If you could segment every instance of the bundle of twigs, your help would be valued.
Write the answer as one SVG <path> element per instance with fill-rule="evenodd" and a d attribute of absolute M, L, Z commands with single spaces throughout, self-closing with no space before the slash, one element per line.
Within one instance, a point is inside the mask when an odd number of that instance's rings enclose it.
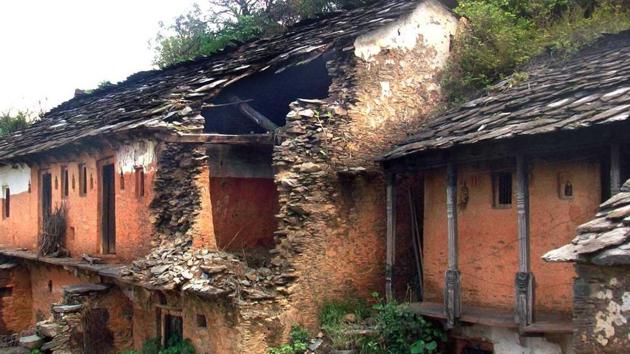
<path fill-rule="evenodd" d="M 60 257 L 66 255 L 67 253 L 64 247 L 65 245 L 65 237 L 67 222 L 67 209 L 64 203 L 55 207 L 55 209 L 48 215 L 44 217 L 44 222 L 39 244 L 39 256 L 43 256 Z"/>

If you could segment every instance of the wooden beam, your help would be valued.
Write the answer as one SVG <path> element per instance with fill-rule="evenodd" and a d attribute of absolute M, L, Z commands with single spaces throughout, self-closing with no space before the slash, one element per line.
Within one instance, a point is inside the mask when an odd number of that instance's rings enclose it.
<path fill-rule="evenodd" d="M 395 261 L 396 226 L 396 192 L 395 188 L 396 174 L 386 174 L 386 202 L 387 224 L 386 253 L 386 267 L 385 271 L 386 281 L 385 287 L 386 299 L 388 301 L 394 300 L 393 281 L 393 268 Z"/>
<path fill-rule="evenodd" d="M 448 268 L 445 274 L 445 287 L 444 294 L 446 322 L 447 328 L 454 328 L 457 319 L 461 316 L 461 276 L 458 267 L 458 247 L 457 242 L 458 237 L 457 216 L 457 166 L 452 162 L 447 165 L 447 186 L 446 191 L 447 213 L 448 247 Z"/>
<path fill-rule="evenodd" d="M 167 142 L 178 143 L 197 143 L 216 144 L 239 145 L 274 145 L 274 137 L 270 134 L 254 134 L 238 135 L 216 134 L 186 134 L 178 133 L 180 134 L 168 135 L 162 135 L 161 139 Z"/>
<path fill-rule="evenodd" d="M 614 142 L 610 147 L 610 195 L 612 196 L 616 195 L 619 191 L 623 182 L 621 179 L 621 158 L 620 145 Z"/>
<path fill-rule="evenodd" d="M 244 115 L 251 120 L 264 129 L 269 132 L 275 131 L 278 127 L 275 123 L 261 113 L 259 112 L 243 100 L 233 95 L 228 96 L 228 100 L 233 103 L 236 103 L 240 113 Z"/>
<path fill-rule="evenodd" d="M 520 154 L 516 158 L 516 193 L 517 213 L 519 256 L 519 268 L 515 278 L 516 300 L 516 317 L 520 328 L 524 328 L 533 322 L 533 305 L 534 289 L 533 285 L 534 277 L 531 268 L 529 216 L 529 205 L 528 170 L 527 161 L 524 155 Z"/>

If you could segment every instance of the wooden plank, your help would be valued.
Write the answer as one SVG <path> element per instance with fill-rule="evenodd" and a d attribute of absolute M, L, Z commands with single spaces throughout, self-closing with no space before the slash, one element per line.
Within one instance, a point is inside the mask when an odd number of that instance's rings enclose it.
<path fill-rule="evenodd" d="M 386 207 L 387 219 L 386 252 L 386 267 L 385 272 L 386 278 L 385 291 L 387 300 L 391 302 L 394 298 L 393 285 L 393 268 L 395 261 L 395 252 L 396 232 L 395 228 L 396 224 L 396 210 L 395 206 L 396 202 L 396 192 L 395 188 L 396 174 L 386 174 Z"/>
<path fill-rule="evenodd" d="M 181 133 L 174 135 L 165 135 L 161 136 L 163 141 L 175 143 L 197 143 L 216 144 L 239 145 L 274 145 L 274 139 L 272 134 L 251 134 L 239 135 L 217 134 L 186 134 Z"/>
<path fill-rule="evenodd" d="M 251 120 L 264 129 L 269 132 L 275 131 L 278 127 L 275 123 L 252 107 L 252 106 L 245 102 L 237 96 L 232 95 L 228 97 L 229 102 L 236 103 L 240 113 L 244 115 Z"/>

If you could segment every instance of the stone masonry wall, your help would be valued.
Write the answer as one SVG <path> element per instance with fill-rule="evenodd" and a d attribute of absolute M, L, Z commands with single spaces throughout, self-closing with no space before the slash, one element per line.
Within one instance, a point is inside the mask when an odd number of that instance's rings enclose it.
<path fill-rule="evenodd" d="M 576 353 L 619 353 L 627 351 L 630 346 L 630 334 L 628 320 L 630 313 L 630 279 L 627 274 L 630 270 L 628 266 L 610 267 L 603 267 L 586 264 L 576 264 L 576 270 L 578 275 L 574 287 L 574 298 L 573 313 L 576 330 L 574 334 L 574 347 Z"/>
<path fill-rule="evenodd" d="M 274 264 L 292 273 L 296 280 L 278 290 L 287 295 L 287 309 L 282 319 L 287 331 L 291 324 L 302 323 L 315 331 L 320 307 L 326 299 L 348 297 L 368 297 L 371 292 L 384 290 L 385 228 L 385 187 L 382 173 L 374 161 L 383 152 L 406 137 L 406 132 L 421 122 L 440 100 L 439 75 L 448 55 L 450 37 L 456 30 L 458 20 L 437 2 L 425 1 L 412 14 L 393 24 L 360 37 L 352 43 L 339 43 L 334 58 L 326 65 L 333 80 L 326 100 L 299 100 L 292 105 L 286 125 L 279 134 L 282 142 L 274 151 L 274 164 L 279 192 L 280 207 Z"/>

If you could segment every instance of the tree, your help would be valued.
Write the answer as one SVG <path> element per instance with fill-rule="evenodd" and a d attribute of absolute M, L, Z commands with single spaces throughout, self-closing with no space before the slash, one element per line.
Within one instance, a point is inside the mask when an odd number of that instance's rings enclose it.
<path fill-rule="evenodd" d="M 31 121 L 29 118 L 29 113 L 24 111 L 18 111 L 17 114 L 13 115 L 9 112 L 7 112 L 0 114 L 0 136 L 6 135 L 26 128 L 31 125 Z"/>
<path fill-rule="evenodd" d="M 151 44 L 155 53 L 154 63 L 162 68 L 176 63 L 193 59 L 200 56 L 212 54 L 219 51 L 228 46 L 248 41 L 266 34 L 272 34 L 280 32 L 289 26 L 303 19 L 310 18 L 319 14 L 341 8 L 352 7 L 366 4 L 375 0 L 207 0 L 211 10 L 209 14 L 196 5 L 188 12 L 175 18 L 174 23 L 167 25 L 160 22 L 160 29 Z"/>

